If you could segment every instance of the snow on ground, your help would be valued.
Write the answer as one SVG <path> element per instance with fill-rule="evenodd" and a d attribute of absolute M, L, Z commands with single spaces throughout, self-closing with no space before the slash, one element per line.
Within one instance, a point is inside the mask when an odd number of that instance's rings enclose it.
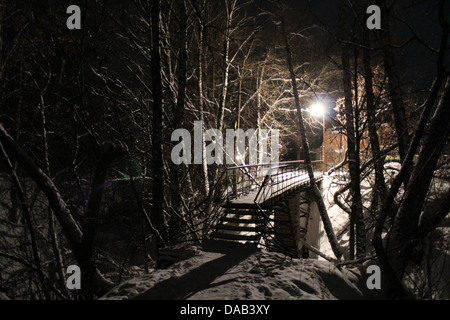
<path fill-rule="evenodd" d="M 278 253 L 255 249 L 253 245 L 247 245 L 222 241 L 213 241 L 203 247 L 192 246 L 181 249 L 185 256 L 182 260 L 165 269 L 160 269 L 122 283 L 101 298 L 114 300 L 131 299 L 165 300 L 176 299 L 203 299 L 214 300 L 218 299 L 281 300 L 297 299 L 304 300 L 355 299 L 375 298 L 366 288 L 366 274 L 355 267 L 338 267 L 331 263 L 322 259 L 293 259 Z M 324 176 L 323 186 L 324 198 L 330 219 L 336 234 L 343 233 L 340 243 L 344 246 L 348 241 L 348 233 L 344 231 L 348 224 L 348 215 L 334 203 L 333 194 L 346 183 L 344 177 L 340 178 L 339 173 Z M 321 228 L 319 250 L 328 256 L 334 257 L 322 225 Z M 363 265 L 360 270 L 365 270 Z"/>
<path fill-rule="evenodd" d="M 349 183 L 349 179 L 348 174 L 337 171 L 329 175 L 324 175 L 322 184 L 323 196 L 329 217 L 333 226 L 334 231 L 338 238 L 340 245 L 347 248 L 349 240 L 349 215 L 340 208 L 334 201 L 334 194 L 342 187 Z M 361 194 L 364 207 L 369 208 L 370 206 L 370 195 L 372 191 L 372 187 L 374 183 L 374 172 L 372 172 L 361 181 Z M 334 257 L 334 255 L 323 227 L 323 223 L 321 221 L 320 228 L 320 236 L 319 247 L 320 251 L 330 257 Z M 401 166 L 399 162 L 390 161 L 385 163 L 385 177 L 387 181 L 391 180 L 397 174 Z M 402 194 L 402 188 L 399 194 L 399 198 Z M 343 194 L 346 195 L 348 191 Z"/>
<path fill-rule="evenodd" d="M 322 188 L 323 192 L 324 200 L 330 220 L 332 223 L 335 234 L 339 235 L 348 225 L 349 221 L 349 217 L 339 206 L 334 203 L 333 197 L 336 191 L 337 191 L 345 184 L 345 180 L 340 179 L 339 173 L 334 173 L 330 175 L 324 175 L 323 180 L 323 184 Z M 334 255 L 323 227 L 323 223 L 321 221 L 320 226 L 320 231 L 319 250 L 323 253 L 330 257 L 334 257 Z M 340 244 L 342 245 L 348 242 L 348 231 L 342 237 Z"/>
<path fill-rule="evenodd" d="M 355 268 L 338 268 L 333 264 L 326 261 L 307 259 L 292 259 L 278 253 L 257 250 L 251 245 L 244 245 L 236 243 L 214 241 L 202 247 L 188 247 L 184 250 L 190 253 L 191 257 L 176 263 L 165 269 L 160 269 L 120 284 L 100 299 L 112 300 L 135 299 L 156 300 L 187 299 L 204 300 L 226 300 L 230 299 L 249 300 L 287 300 L 292 299 L 311 300 L 364 299 L 363 286 L 365 282 L 359 270 Z"/>

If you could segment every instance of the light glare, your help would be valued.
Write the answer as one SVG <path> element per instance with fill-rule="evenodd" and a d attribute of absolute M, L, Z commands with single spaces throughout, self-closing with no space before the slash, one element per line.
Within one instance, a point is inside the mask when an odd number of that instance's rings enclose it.
<path fill-rule="evenodd" d="M 311 106 L 310 111 L 311 114 L 316 117 L 323 116 L 325 112 L 325 105 L 324 107 L 323 103 L 317 102 Z"/>

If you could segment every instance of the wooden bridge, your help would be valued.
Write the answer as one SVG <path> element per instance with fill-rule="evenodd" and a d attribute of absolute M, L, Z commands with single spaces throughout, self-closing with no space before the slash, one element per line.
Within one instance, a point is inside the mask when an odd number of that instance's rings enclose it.
<path fill-rule="evenodd" d="M 192 217 L 187 218 L 183 221 L 191 221 L 191 231 L 201 225 L 203 232 L 201 240 L 216 239 L 239 242 L 249 242 L 296 257 L 307 257 L 309 251 L 303 247 L 303 242 L 317 238 L 320 217 L 317 212 L 313 218 L 315 204 L 312 200 L 310 189 L 311 184 L 304 161 L 291 161 L 275 164 L 264 164 L 237 166 L 227 168 L 217 181 L 209 197 L 201 205 L 196 208 L 200 213 Z M 316 183 L 321 184 L 323 176 L 320 169 L 322 162 L 313 162 Z M 315 217 L 313 229 L 309 225 Z"/>

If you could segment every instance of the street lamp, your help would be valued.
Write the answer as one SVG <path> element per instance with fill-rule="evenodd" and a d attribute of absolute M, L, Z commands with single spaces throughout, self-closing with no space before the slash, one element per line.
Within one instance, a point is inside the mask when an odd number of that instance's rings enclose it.
<path fill-rule="evenodd" d="M 310 106 L 310 112 L 313 116 L 318 117 L 322 116 L 323 137 L 322 146 L 322 160 L 323 164 L 322 165 L 323 172 L 324 174 L 326 169 L 325 154 L 325 117 L 326 109 L 323 103 L 319 102 L 317 102 Z"/>

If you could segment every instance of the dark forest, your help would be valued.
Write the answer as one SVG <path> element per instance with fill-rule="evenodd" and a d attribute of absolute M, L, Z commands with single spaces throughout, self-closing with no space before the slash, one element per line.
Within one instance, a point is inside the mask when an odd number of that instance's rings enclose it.
<path fill-rule="evenodd" d="M 0 298 L 15 300 L 90 300 L 100 298 L 114 287 L 133 278 L 174 266 L 187 248 L 213 243 L 251 243 L 254 249 L 281 254 L 294 260 L 322 259 L 340 268 L 380 266 L 383 290 L 376 298 L 433 300 L 450 299 L 450 147 L 449 0 L 382 1 L 348 0 L 281 1 L 273 0 L 139 0 L 40 1 L 0 0 Z M 69 266 L 79 266 L 82 282 L 75 290 L 68 285 Z M 276 220 L 284 214 L 289 220 L 289 236 Z M 367 12 L 370 5 L 376 5 L 382 15 Z M 296 197 L 307 197 L 307 204 L 294 204 Z M 70 5 L 77 5 L 80 14 L 66 11 Z M 370 28 L 371 19 L 379 23 L 380 28 Z M 256 219 L 241 220 L 244 213 Z M 253 199 L 244 207 L 244 197 Z"/>

